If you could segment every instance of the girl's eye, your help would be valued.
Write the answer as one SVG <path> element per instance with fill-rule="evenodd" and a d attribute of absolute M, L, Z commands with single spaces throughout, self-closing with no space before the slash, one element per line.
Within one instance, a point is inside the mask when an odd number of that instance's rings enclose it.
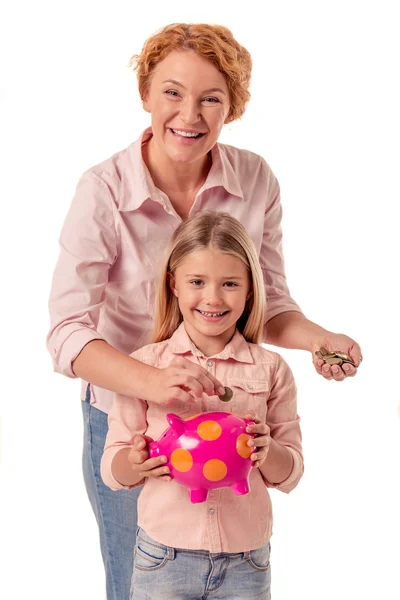
<path fill-rule="evenodd" d="M 228 287 L 237 287 L 237 284 L 234 282 L 228 282 L 230 281 L 224 283 L 224 285 Z"/>
<path fill-rule="evenodd" d="M 194 286 L 199 286 L 203 283 L 202 280 L 193 280 L 189 282 Z"/>

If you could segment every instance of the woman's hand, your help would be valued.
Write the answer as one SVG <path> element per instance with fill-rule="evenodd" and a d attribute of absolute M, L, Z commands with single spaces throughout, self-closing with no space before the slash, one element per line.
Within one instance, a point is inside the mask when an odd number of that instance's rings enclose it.
<path fill-rule="evenodd" d="M 149 377 L 148 386 L 146 386 L 146 398 L 144 398 L 160 404 L 168 405 L 174 400 L 179 400 L 183 402 L 191 403 L 195 402 L 194 397 L 201 398 L 204 392 L 209 396 L 225 394 L 224 386 L 204 368 L 183 357 L 177 357 L 168 367 L 160 369 L 153 369 L 153 374 Z"/>
<path fill-rule="evenodd" d="M 253 466 L 258 467 L 258 468 L 263 464 L 267 457 L 271 439 L 269 426 L 265 423 L 260 422 L 258 418 L 248 413 L 244 418 L 253 420 L 256 424 L 252 425 L 248 425 L 246 428 L 246 432 L 252 434 L 257 434 L 257 437 L 248 441 L 248 445 L 256 450 L 250 457 L 253 462 Z"/>
<path fill-rule="evenodd" d="M 169 476 L 170 470 L 165 464 L 167 461 L 167 456 L 161 456 L 153 458 L 149 458 L 149 454 L 147 446 L 148 441 L 154 441 L 142 435 L 137 434 L 134 438 L 132 447 L 129 453 L 128 458 L 132 471 L 139 481 L 143 479 L 152 477 L 159 478 L 165 481 L 171 481 L 171 477 Z"/>
<path fill-rule="evenodd" d="M 355 376 L 362 360 L 362 355 L 360 346 L 351 338 L 343 334 L 336 334 L 328 332 L 324 339 L 317 342 L 312 350 L 312 358 L 316 371 L 328 380 L 333 379 L 337 381 L 342 381 L 347 377 L 351 377 Z M 345 353 L 355 362 L 355 367 L 348 363 L 343 363 L 342 366 L 324 364 L 323 359 L 318 359 L 314 352 L 323 347 L 330 351 L 340 351 Z"/>

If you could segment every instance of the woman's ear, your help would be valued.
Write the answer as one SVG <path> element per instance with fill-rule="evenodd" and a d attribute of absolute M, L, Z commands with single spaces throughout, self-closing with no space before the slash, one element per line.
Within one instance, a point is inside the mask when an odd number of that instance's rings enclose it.
<path fill-rule="evenodd" d="M 176 284 L 175 279 L 172 273 L 168 272 L 167 274 L 168 282 L 170 288 L 173 294 L 177 297 L 178 297 L 178 292 L 176 288 Z"/>

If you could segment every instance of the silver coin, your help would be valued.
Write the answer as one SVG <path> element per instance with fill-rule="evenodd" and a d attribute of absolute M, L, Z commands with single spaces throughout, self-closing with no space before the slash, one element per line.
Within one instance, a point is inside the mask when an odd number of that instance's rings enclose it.
<path fill-rule="evenodd" d="M 233 395 L 233 390 L 232 392 L 231 388 L 224 386 L 225 393 L 223 395 L 219 395 L 219 399 L 223 402 L 227 402 L 230 401 Z"/>

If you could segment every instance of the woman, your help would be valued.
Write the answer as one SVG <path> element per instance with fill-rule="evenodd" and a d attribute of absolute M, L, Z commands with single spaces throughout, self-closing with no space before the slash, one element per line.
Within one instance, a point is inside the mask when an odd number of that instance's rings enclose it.
<path fill-rule="evenodd" d="M 181 356 L 172 367 L 156 369 L 127 356 L 151 340 L 157 270 L 172 234 L 183 218 L 204 210 L 228 211 L 247 228 L 256 246 L 263 271 L 268 308 L 264 340 L 273 345 L 311 351 L 316 371 L 326 378 L 340 381 L 355 374 L 361 359 L 361 349 L 350 337 L 332 333 L 308 320 L 290 296 L 285 276 L 281 244 L 281 208 L 278 182 L 264 160 L 253 153 L 217 143 L 223 125 L 241 117 L 249 97 L 251 59 L 248 51 L 238 44 L 228 29 L 219 26 L 175 24 L 166 27 L 147 40 L 140 55 L 133 57 L 144 109 L 151 114 L 151 126 L 131 146 L 91 169 L 82 176 L 61 234 L 61 253 L 55 270 L 50 301 L 51 327 L 48 337 L 48 346 L 57 372 L 82 379 L 82 403 L 85 423 L 84 470 L 87 489 L 99 525 L 101 546 L 106 570 L 108 600 L 127 600 L 132 569 L 132 552 L 135 542 L 137 489 L 115 493 L 105 487 L 100 478 L 99 465 L 107 430 L 107 414 L 111 405 L 113 392 L 164 403 L 194 400 L 189 392 L 220 393 L 221 382 L 214 378 L 212 360 L 205 370 Z M 321 346 L 349 353 L 356 366 L 324 365 L 314 354 Z"/>

